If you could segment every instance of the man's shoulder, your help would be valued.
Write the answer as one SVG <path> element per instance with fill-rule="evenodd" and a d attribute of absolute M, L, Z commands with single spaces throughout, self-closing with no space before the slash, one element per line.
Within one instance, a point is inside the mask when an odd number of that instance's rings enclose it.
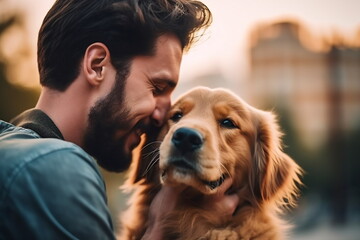
<path fill-rule="evenodd" d="M 40 138 L 34 131 L 14 126 L 8 123 L 0 122 L 0 155 L 2 156 L 0 160 L 0 179 L 9 179 L 9 177 L 24 171 L 28 171 L 35 168 L 40 171 L 43 170 L 45 174 L 52 174 L 51 169 L 55 171 L 54 166 L 70 169 L 74 168 L 80 171 L 87 169 L 92 169 L 94 176 L 98 177 L 99 173 L 95 161 L 84 151 L 78 146 L 72 143 L 53 138 Z M 61 174 L 65 175 L 69 172 L 65 171 Z"/>
<path fill-rule="evenodd" d="M 33 159 L 39 156 L 43 156 L 51 154 L 58 151 L 62 151 L 62 154 L 71 153 L 69 154 L 76 153 L 86 158 L 92 158 L 84 151 L 78 146 L 70 142 L 65 141 L 60 139 L 52 138 L 42 138 L 35 132 L 29 129 L 21 128 L 5 122 L 0 120 L 0 150 L 5 158 L 10 158 Z"/>

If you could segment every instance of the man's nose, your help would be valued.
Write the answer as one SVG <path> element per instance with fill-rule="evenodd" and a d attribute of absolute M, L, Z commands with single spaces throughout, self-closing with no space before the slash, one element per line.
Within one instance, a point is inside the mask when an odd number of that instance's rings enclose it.
<path fill-rule="evenodd" d="M 166 115 L 169 110 L 171 106 L 171 101 L 170 97 L 166 97 L 166 98 L 159 99 L 156 104 L 155 109 L 152 115 L 152 119 L 153 123 L 156 127 L 159 127 L 163 125 L 165 120 Z"/>

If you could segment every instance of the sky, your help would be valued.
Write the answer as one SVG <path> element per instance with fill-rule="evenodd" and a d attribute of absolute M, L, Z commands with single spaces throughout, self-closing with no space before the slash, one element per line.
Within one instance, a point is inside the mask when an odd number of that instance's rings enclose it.
<path fill-rule="evenodd" d="M 355 34 L 360 31 L 360 0 L 203 0 L 213 13 L 213 23 L 204 36 L 183 58 L 180 78 L 185 80 L 203 75 L 210 71 L 218 71 L 227 78 L 237 80 L 244 78 L 247 70 L 247 48 L 249 40 L 248 37 L 253 28 L 261 23 L 270 23 L 278 20 L 287 19 L 293 19 L 300 22 L 312 35 L 322 37 L 331 36 L 334 32 L 339 33 L 349 38 L 355 38 Z M 25 19 L 26 21 L 29 41 L 33 54 L 32 65 L 36 67 L 36 37 L 43 18 L 54 1 L 52 0 L 0 0 L 8 3 L 8 8 L 20 8 L 26 15 Z"/>
<path fill-rule="evenodd" d="M 190 74 L 192 72 L 187 70 L 193 66 L 197 66 L 207 68 L 220 68 L 224 74 L 230 77 L 241 78 L 240 71 L 245 70 L 247 65 L 246 58 L 249 34 L 256 25 L 260 23 L 270 23 L 277 20 L 292 18 L 300 22 L 314 35 L 330 35 L 335 31 L 348 36 L 352 38 L 356 31 L 360 31 L 360 0 L 205 0 L 204 2 L 208 5 L 214 16 L 213 26 L 209 31 L 209 38 L 186 56 L 184 60 L 183 70 Z"/>

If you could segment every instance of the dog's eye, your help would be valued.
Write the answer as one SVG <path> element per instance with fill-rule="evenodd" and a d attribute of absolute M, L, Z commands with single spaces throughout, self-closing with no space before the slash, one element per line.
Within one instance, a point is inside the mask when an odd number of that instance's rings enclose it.
<path fill-rule="evenodd" d="M 231 119 L 227 118 L 228 119 L 224 119 L 220 121 L 220 125 L 225 128 L 231 129 L 235 128 L 239 128 L 238 127 Z"/>
<path fill-rule="evenodd" d="M 175 122 L 179 121 L 183 116 L 184 115 L 180 112 L 176 112 L 175 115 L 174 113 L 170 119 Z"/>

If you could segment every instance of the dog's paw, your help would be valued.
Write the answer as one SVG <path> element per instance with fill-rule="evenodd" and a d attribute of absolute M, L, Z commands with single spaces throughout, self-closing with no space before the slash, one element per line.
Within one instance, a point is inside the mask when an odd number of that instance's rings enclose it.
<path fill-rule="evenodd" d="M 243 240 L 239 235 L 238 233 L 230 229 L 216 229 L 208 231 L 206 235 L 198 239 L 199 240 Z"/>

